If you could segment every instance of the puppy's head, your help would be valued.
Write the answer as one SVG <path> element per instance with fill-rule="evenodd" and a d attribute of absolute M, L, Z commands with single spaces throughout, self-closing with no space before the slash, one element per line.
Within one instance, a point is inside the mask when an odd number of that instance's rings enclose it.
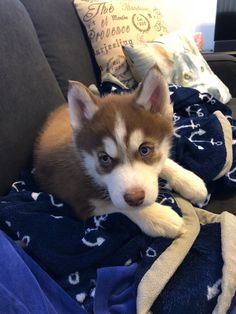
<path fill-rule="evenodd" d="M 108 191 L 110 199 L 116 207 L 122 210 L 147 206 L 155 202 L 158 195 L 158 188 L 157 179 L 169 151 L 172 133 L 172 107 L 170 100 L 168 86 L 160 71 L 154 66 L 147 74 L 144 80 L 134 92 L 122 95 L 110 95 L 102 98 L 94 96 L 83 84 L 76 82 L 70 82 L 68 101 L 75 148 L 81 158 L 86 172 L 94 181 L 98 185 Z"/>

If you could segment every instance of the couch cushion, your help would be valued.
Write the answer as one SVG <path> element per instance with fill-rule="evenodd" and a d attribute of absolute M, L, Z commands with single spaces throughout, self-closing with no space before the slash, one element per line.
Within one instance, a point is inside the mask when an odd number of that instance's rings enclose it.
<path fill-rule="evenodd" d="M 6 191 L 12 181 L 15 180 L 20 170 L 26 162 L 32 151 L 32 147 L 37 133 L 48 113 L 51 110 L 65 101 L 55 78 L 51 70 L 39 44 L 37 35 L 27 12 L 22 4 L 16 0 L 5 0 L 0 2 L 0 81 L 1 79 L 0 90 L 1 99 L 0 108 L 0 193 Z"/>
<path fill-rule="evenodd" d="M 226 193 L 222 193 L 219 191 L 217 191 L 210 201 L 206 208 L 209 211 L 219 214 L 225 211 L 231 212 L 232 214 L 236 215 L 236 195 L 235 191 L 230 192 Z"/>
<path fill-rule="evenodd" d="M 135 83 L 129 70 L 123 54 L 121 46 L 126 44 L 130 45 L 139 42 L 152 40 L 158 36 L 165 34 L 167 31 L 160 12 L 160 1 L 156 0 L 137 0 L 127 1 L 109 0 L 105 2 L 102 0 L 91 1 L 83 0 L 74 0 L 74 4 L 81 19 L 87 30 L 89 38 L 92 44 L 97 62 L 101 69 L 102 75 L 109 72 L 115 76 L 124 84 L 128 87 L 133 87 Z"/>
<path fill-rule="evenodd" d="M 32 20 L 38 35 L 39 41 L 64 95 L 64 97 L 67 97 L 68 80 L 78 80 L 87 85 L 97 82 L 94 72 L 94 70 L 88 49 L 84 37 L 77 14 L 71 0 L 59 0 L 55 1 L 49 0 L 21 0 L 28 12 Z"/>
<path fill-rule="evenodd" d="M 228 104 L 227 104 L 230 108 L 232 111 L 232 115 L 235 120 L 236 118 L 236 98 L 232 98 Z"/>
<path fill-rule="evenodd" d="M 204 57 L 208 63 L 211 68 L 227 86 L 229 89 L 232 96 L 232 97 L 236 97 L 236 59 L 234 56 L 224 53 L 212 53 L 210 54 L 204 54 Z"/>

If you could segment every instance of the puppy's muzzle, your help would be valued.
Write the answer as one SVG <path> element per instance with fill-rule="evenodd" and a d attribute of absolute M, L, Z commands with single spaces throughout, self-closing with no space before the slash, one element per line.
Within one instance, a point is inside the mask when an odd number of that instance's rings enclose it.
<path fill-rule="evenodd" d="M 140 188 L 135 188 L 128 190 L 124 195 L 124 199 L 129 206 L 135 207 L 139 206 L 143 203 L 145 196 L 145 192 Z"/>

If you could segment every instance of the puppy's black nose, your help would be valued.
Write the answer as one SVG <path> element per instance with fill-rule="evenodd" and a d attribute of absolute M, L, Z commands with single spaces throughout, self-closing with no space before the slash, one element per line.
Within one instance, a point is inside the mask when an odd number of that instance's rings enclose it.
<path fill-rule="evenodd" d="M 140 188 L 133 188 L 129 190 L 124 194 L 124 198 L 126 202 L 129 206 L 136 207 L 142 204 L 144 200 L 145 196 L 145 192 Z"/>

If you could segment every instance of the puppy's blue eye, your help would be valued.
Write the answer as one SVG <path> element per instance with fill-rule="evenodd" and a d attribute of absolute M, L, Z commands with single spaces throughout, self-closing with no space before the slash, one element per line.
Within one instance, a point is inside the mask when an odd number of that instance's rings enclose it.
<path fill-rule="evenodd" d="M 104 166 L 107 166 L 111 164 L 112 163 L 112 159 L 108 154 L 104 153 L 100 153 L 98 156 L 100 164 Z"/>
<path fill-rule="evenodd" d="M 145 157 L 151 154 L 153 150 L 151 147 L 145 146 L 140 146 L 139 151 L 140 155 L 144 157 Z"/>

